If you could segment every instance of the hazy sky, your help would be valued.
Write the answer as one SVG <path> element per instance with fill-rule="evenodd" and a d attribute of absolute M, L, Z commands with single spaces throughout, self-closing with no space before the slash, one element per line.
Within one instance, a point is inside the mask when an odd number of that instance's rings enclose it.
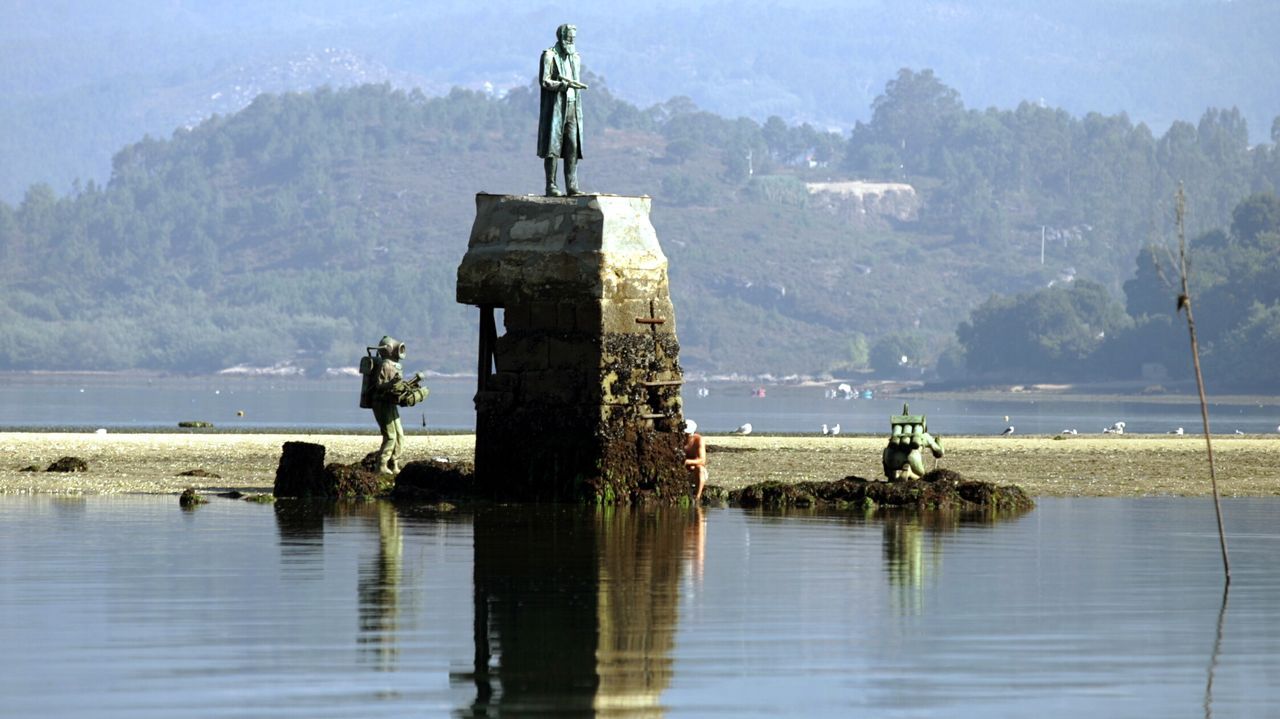
<path fill-rule="evenodd" d="M 108 3 L 62 0 L 6 0 L 0 3 L 0 119 L 0 197 L 11 199 L 32 182 L 45 179 L 61 192 L 73 176 L 104 178 L 112 152 L 148 133 L 161 136 L 216 112 L 234 112 L 259 93 L 373 81 L 443 93 L 452 86 L 505 88 L 532 80 L 538 51 L 552 42 L 555 25 L 574 21 L 586 63 L 619 97 L 644 106 L 683 94 L 715 113 L 764 119 L 770 115 L 830 128 L 846 128 L 869 117 L 869 106 L 900 67 L 931 68 L 972 107 L 1012 107 L 1022 100 L 1039 101 L 1077 114 L 1125 112 L 1160 135 L 1174 119 L 1195 122 L 1207 107 L 1240 107 L 1255 141 L 1269 140 L 1272 121 L 1280 112 L 1280 2 L 1269 0 L 1081 0 L 1073 2 L 1010 0 L 799 2 L 593 2 L 345 0 L 234 2 L 227 0 L 118 0 Z"/>

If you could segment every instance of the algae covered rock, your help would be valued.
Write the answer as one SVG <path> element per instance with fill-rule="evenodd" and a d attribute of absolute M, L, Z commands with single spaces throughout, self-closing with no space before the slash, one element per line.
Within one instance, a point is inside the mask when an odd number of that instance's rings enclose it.
<path fill-rule="evenodd" d="M 310 496 L 321 496 L 335 498 L 362 498 L 375 497 L 383 493 L 386 488 L 383 475 L 376 472 L 370 472 L 358 463 L 347 465 L 332 462 L 324 468 L 324 494 L 314 493 Z"/>
<path fill-rule="evenodd" d="M 1034 501 L 1020 488 L 1013 485 L 998 486 L 990 483 L 965 480 L 960 474 L 949 470 L 935 470 L 919 480 L 889 482 L 871 481 L 854 476 L 830 482 L 799 482 L 791 483 L 772 481 L 752 485 L 730 493 L 730 503 L 742 507 L 786 508 L 791 507 L 900 507 L 927 510 L 972 510 L 1025 511 L 1034 507 Z"/>
<path fill-rule="evenodd" d="M 452 500 L 475 498 L 476 488 L 474 480 L 474 464 L 463 461 L 456 462 L 433 459 L 408 462 L 396 478 L 391 497 L 398 499 L 438 503 L 445 499 Z"/>
<path fill-rule="evenodd" d="M 203 469 L 197 468 L 180 472 L 174 476 L 196 477 L 216 479 L 220 479 L 222 477 L 215 473 Z"/>
<path fill-rule="evenodd" d="M 48 472 L 83 472 L 88 471 L 88 462 L 78 457 L 70 456 L 64 456 L 50 464 L 46 470 Z"/>
<path fill-rule="evenodd" d="M 205 498 L 200 496 L 194 488 L 187 488 L 181 494 L 179 498 L 179 506 L 185 509 L 190 509 L 209 501 Z"/>

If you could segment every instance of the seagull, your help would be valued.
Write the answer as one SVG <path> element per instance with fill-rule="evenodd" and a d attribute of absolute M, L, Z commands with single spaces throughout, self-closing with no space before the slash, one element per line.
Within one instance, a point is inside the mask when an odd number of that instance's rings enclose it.
<path fill-rule="evenodd" d="M 1123 421 L 1117 421 L 1111 426 L 1103 430 L 1103 434 L 1124 434 L 1126 423 Z"/>
<path fill-rule="evenodd" d="M 1173 430 L 1169 431 L 1168 434 L 1176 435 L 1180 436 L 1185 434 L 1183 427 L 1178 427 Z"/>
<path fill-rule="evenodd" d="M 108 433 L 108 430 L 105 428 L 98 428 L 95 430 L 95 434 L 100 435 L 104 435 Z"/>
<path fill-rule="evenodd" d="M 1060 434 L 1065 435 L 1078 435 L 1078 429 L 1072 428 L 1070 429 L 1065 429 L 1061 430 Z"/>
<path fill-rule="evenodd" d="M 1015 426 L 1011 425 L 1004 429 L 1000 436 L 1008 436 L 1013 434 L 1015 430 Z"/>
<path fill-rule="evenodd" d="M 1236 429 L 1234 433 L 1237 435 L 1243 435 L 1245 434 L 1242 430 L 1238 429 Z"/>
<path fill-rule="evenodd" d="M 745 423 L 733 430 L 732 434 L 747 435 L 751 433 L 752 429 L 752 425 L 749 423 Z"/>
<path fill-rule="evenodd" d="M 840 434 L 841 428 L 839 423 L 837 423 L 831 428 L 830 432 L 831 436 L 835 436 Z"/>
<path fill-rule="evenodd" d="M 826 436 L 831 433 L 828 425 L 824 423 L 821 428 L 822 435 Z"/>

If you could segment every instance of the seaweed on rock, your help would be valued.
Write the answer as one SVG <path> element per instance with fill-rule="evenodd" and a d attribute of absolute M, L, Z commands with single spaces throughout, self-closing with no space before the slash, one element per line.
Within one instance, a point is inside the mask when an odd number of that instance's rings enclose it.
<path fill-rule="evenodd" d="M 873 481 L 854 476 L 830 482 L 789 482 L 768 481 L 752 485 L 729 493 L 729 502 L 734 506 L 775 508 L 796 507 L 902 507 L 926 510 L 961 509 L 977 509 L 1003 511 L 1025 511 L 1034 507 L 1034 502 L 1020 487 L 965 480 L 957 473 L 946 470 L 936 470 L 947 474 L 932 473 L 919 480 L 892 482 Z"/>

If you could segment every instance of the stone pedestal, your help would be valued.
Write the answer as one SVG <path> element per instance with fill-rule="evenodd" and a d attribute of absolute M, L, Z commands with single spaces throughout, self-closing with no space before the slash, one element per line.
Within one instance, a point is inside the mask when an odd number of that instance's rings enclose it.
<path fill-rule="evenodd" d="M 468 250 L 458 270 L 457 300 L 481 310 L 475 470 L 478 487 L 499 499 L 623 502 L 654 498 L 676 502 L 690 493 L 683 463 L 683 424 L 675 317 L 668 290 L 667 263 L 649 219 L 650 200 L 646 197 L 592 195 L 564 198 L 480 194 Z M 494 321 L 494 309 L 502 309 L 502 334 Z"/>

